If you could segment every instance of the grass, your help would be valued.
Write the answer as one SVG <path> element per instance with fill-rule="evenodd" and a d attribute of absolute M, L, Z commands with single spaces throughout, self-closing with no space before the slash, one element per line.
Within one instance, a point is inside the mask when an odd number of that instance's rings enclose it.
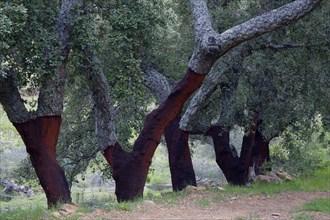
<path fill-rule="evenodd" d="M 305 211 L 315 211 L 327 213 L 330 213 L 330 198 L 320 198 L 306 203 L 302 206 L 300 210 Z"/>
<path fill-rule="evenodd" d="M 308 176 L 302 176 L 292 181 L 283 183 L 279 185 L 270 183 L 263 183 L 257 182 L 250 187 L 224 186 L 225 190 L 221 190 L 214 188 L 202 191 L 207 196 L 196 201 L 196 205 L 200 207 L 208 207 L 212 203 L 217 203 L 225 201 L 229 197 L 240 195 L 244 195 L 263 194 L 272 195 L 283 192 L 290 191 L 303 191 L 307 192 L 312 191 L 325 191 L 330 192 L 330 184 L 328 180 L 330 179 L 330 167 L 316 172 L 312 175 Z M 19 220 L 22 219 L 50 219 L 54 218 L 51 213 L 46 207 L 46 200 L 44 195 L 38 195 L 31 199 L 18 197 L 8 202 L 0 202 L 0 207 L 2 210 L 0 214 L 0 220 L 11 219 Z M 131 202 L 118 203 L 114 197 L 104 192 L 88 195 L 89 193 L 85 192 L 85 199 L 80 201 L 78 212 L 82 213 L 91 212 L 97 209 L 101 209 L 107 211 L 115 210 L 132 211 L 143 201 L 141 199 Z M 152 200 L 156 203 L 167 205 L 170 207 L 179 203 L 181 198 L 192 194 L 188 191 L 172 192 L 169 190 L 165 190 L 161 192 L 153 191 L 147 191 L 145 198 L 147 200 Z M 318 199 L 307 203 L 302 206 L 301 210 L 306 211 L 313 211 L 330 212 L 330 198 L 325 199 Z M 311 219 L 310 216 L 304 213 L 300 213 L 294 218 L 305 220 Z M 79 217 L 73 216 L 65 219 L 76 219 Z M 249 219 L 255 219 L 259 216 L 249 216 Z M 6 211 L 2 211 L 7 207 L 13 210 Z"/>
<path fill-rule="evenodd" d="M 316 171 L 314 174 L 306 176 L 301 176 L 297 178 L 293 181 L 284 182 L 283 184 L 278 184 L 258 182 L 253 183 L 251 187 L 239 187 L 230 185 L 226 185 L 224 191 L 220 191 L 221 193 L 234 195 L 259 194 L 274 195 L 282 192 L 291 191 L 296 191 L 294 192 L 301 191 L 307 192 L 318 191 L 330 191 L 330 181 L 329 183 L 330 175 L 330 167 L 324 168 L 326 169 Z"/>
<path fill-rule="evenodd" d="M 2 220 L 26 220 L 39 219 L 43 219 L 46 215 L 48 220 L 49 218 L 49 211 L 44 208 L 45 207 L 37 206 L 29 206 L 31 207 L 27 207 L 23 208 L 19 207 L 13 210 L 7 211 L 1 211 L 0 218 Z"/>
<path fill-rule="evenodd" d="M 198 206 L 202 208 L 208 207 L 211 203 L 211 201 L 210 200 L 205 198 L 206 199 L 201 199 L 196 202 L 197 206 Z"/>

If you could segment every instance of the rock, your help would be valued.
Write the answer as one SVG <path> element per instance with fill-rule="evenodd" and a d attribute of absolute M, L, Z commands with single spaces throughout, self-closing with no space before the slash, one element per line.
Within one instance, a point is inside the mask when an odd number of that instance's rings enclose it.
<path fill-rule="evenodd" d="M 192 192 L 197 191 L 197 187 L 189 185 L 187 187 L 186 186 L 184 190 L 190 192 Z"/>
<path fill-rule="evenodd" d="M 277 174 L 273 172 L 271 172 L 268 174 L 271 178 L 271 181 L 275 183 L 281 184 L 283 181 L 280 177 L 279 179 L 279 175 L 278 177 Z"/>
<path fill-rule="evenodd" d="M 285 181 L 292 181 L 293 179 L 293 177 L 286 172 L 278 171 L 276 173 L 278 177 Z"/>
<path fill-rule="evenodd" d="M 280 217 L 282 215 L 279 213 L 272 213 L 271 216 L 274 217 Z"/>
<path fill-rule="evenodd" d="M 226 190 L 222 187 L 218 186 L 217 189 L 221 191 L 222 191 Z"/>
<path fill-rule="evenodd" d="M 257 178 L 260 182 L 265 182 L 274 183 L 281 184 L 283 182 L 282 179 L 277 176 L 276 173 L 272 172 L 268 173 L 270 174 L 264 175 L 258 175 Z"/>

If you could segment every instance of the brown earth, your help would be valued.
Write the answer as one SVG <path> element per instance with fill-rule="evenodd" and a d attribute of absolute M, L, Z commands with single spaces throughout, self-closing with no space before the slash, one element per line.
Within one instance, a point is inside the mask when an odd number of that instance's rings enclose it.
<path fill-rule="evenodd" d="M 118 210 L 108 211 L 97 209 L 90 213 L 74 213 L 84 220 L 95 219 L 181 219 L 296 219 L 303 219 L 296 217 L 300 215 L 311 216 L 307 219 L 330 219 L 330 214 L 315 212 L 303 212 L 299 211 L 298 207 L 307 202 L 317 198 L 330 198 L 330 192 L 287 192 L 278 194 L 273 196 L 261 195 L 228 196 L 226 197 L 205 191 L 195 191 L 183 196 L 170 200 L 156 202 L 149 200 L 145 200 L 134 207 L 132 211 L 126 211 Z"/>

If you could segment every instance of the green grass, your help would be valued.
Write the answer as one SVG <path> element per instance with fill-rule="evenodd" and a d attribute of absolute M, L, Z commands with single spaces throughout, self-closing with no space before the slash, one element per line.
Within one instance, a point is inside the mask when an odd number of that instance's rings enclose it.
<path fill-rule="evenodd" d="M 330 213 L 330 198 L 320 198 L 311 201 L 304 204 L 303 205 L 301 208 L 302 211 L 317 211 L 319 212 Z"/>
<path fill-rule="evenodd" d="M 301 213 L 299 214 L 293 217 L 295 218 L 292 219 L 297 220 L 312 220 L 313 218 L 313 217 L 309 215 L 304 213 Z"/>
<path fill-rule="evenodd" d="M 302 191 L 306 192 L 313 191 L 325 191 L 330 192 L 330 185 L 329 181 L 330 177 L 330 167 L 323 170 L 317 171 L 312 175 L 299 177 L 292 181 L 281 184 L 264 183 L 256 182 L 250 187 L 224 186 L 225 190 L 221 190 L 213 188 L 201 192 L 209 195 L 209 199 L 203 198 L 197 201 L 196 205 L 200 207 L 207 207 L 212 203 L 217 203 L 226 201 L 226 198 L 239 195 L 244 195 L 263 194 L 272 195 L 283 192 L 292 191 Z M 47 210 L 46 204 L 46 200 L 44 195 L 39 194 L 32 199 L 18 197 L 8 202 L 0 202 L 0 207 L 2 210 L 7 207 L 13 210 L 0 212 L 0 220 L 11 219 L 53 219 L 51 211 Z M 114 197 L 104 192 L 93 192 L 89 193 L 85 192 L 84 200 L 80 198 L 80 200 L 78 212 L 91 212 L 96 209 L 102 209 L 106 211 L 116 210 L 133 211 L 142 201 L 141 199 L 131 202 L 118 203 Z M 182 198 L 191 194 L 192 193 L 188 191 L 172 192 L 168 189 L 161 192 L 153 191 L 148 191 L 145 195 L 144 200 L 152 200 L 157 203 L 168 205 L 170 207 L 179 203 Z M 300 209 L 304 211 L 320 211 L 329 213 L 330 199 L 318 199 L 306 204 Z M 295 219 L 307 220 L 311 217 L 304 213 L 298 213 Z M 77 219 L 76 215 L 65 219 Z M 249 219 L 256 219 L 258 216 L 250 216 Z"/>
<path fill-rule="evenodd" d="M 226 185 L 224 191 L 220 191 L 220 193 L 236 195 L 262 194 L 272 195 L 288 191 L 302 191 L 306 192 L 319 191 L 330 191 L 330 167 L 324 168 L 326 169 L 316 171 L 314 174 L 307 176 L 301 176 L 297 178 L 293 181 L 284 182 L 283 184 L 278 184 L 258 182 L 253 183 L 251 187 L 241 187 L 229 185 Z"/>
<path fill-rule="evenodd" d="M 202 207 L 200 208 L 204 208 L 210 206 L 211 202 L 210 200 L 205 198 L 206 199 L 201 199 L 196 202 L 197 206 Z"/>
<path fill-rule="evenodd" d="M 46 215 L 48 220 L 50 218 L 47 216 L 50 216 L 48 210 L 47 211 L 44 207 L 36 206 L 28 206 L 24 208 L 19 207 L 13 210 L 7 211 L 1 211 L 0 215 L 0 219 L 3 220 L 26 220 L 43 219 Z"/>

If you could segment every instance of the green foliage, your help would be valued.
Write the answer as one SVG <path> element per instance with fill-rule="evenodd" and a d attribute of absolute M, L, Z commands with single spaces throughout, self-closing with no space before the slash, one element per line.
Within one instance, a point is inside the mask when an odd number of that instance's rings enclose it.
<path fill-rule="evenodd" d="M 7 117 L 6 113 L 4 111 L 2 106 L 0 106 L 0 141 L 1 145 L 0 152 L 1 153 L 4 149 L 9 148 L 21 146 L 23 145 L 23 141 L 19 137 L 19 135 L 15 128 L 12 124 Z"/>
<path fill-rule="evenodd" d="M 0 18 L 0 42 L 2 42 L 0 46 L 0 70 L 2 75 L 8 72 L 14 73 L 17 80 L 17 85 L 21 87 L 29 87 L 31 90 L 37 88 L 41 78 L 51 76 L 55 69 L 59 58 L 57 48 L 57 40 L 54 27 L 58 12 L 58 6 L 57 1 L 44 1 L 36 0 L 30 1 L 18 0 L 0 4 L 1 15 Z"/>
<path fill-rule="evenodd" d="M 330 141 L 330 134 L 324 130 L 320 121 L 316 121 L 308 128 L 298 124 L 298 125 L 287 128 L 279 140 L 272 144 L 271 149 L 272 164 L 274 169 L 280 169 L 288 171 L 290 173 L 301 174 L 311 172 L 326 166 L 329 165 L 330 155 L 330 151 L 329 147 Z"/>
<path fill-rule="evenodd" d="M 316 199 L 312 201 L 305 203 L 301 208 L 301 210 L 306 211 L 316 211 L 321 212 L 330 213 L 330 198 L 319 198 L 321 199 Z"/>
<path fill-rule="evenodd" d="M 17 166 L 13 171 L 12 175 L 13 179 L 15 179 L 16 182 L 23 185 L 28 185 L 34 187 L 38 186 L 39 185 L 39 181 L 31 162 L 29 157 L 27 157 L 19 162 L 17 165 Z"/>

